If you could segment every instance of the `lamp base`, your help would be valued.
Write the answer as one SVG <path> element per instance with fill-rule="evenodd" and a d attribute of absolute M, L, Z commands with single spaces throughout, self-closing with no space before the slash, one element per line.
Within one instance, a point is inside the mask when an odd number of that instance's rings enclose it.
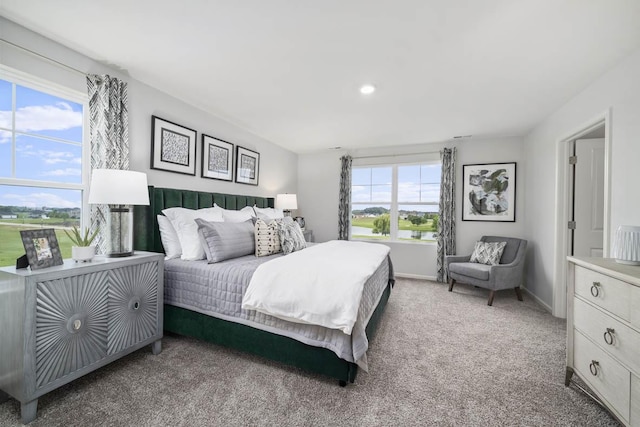
<path fill-rule="evenodd" d="M 106 253 L 106 257 L 115 258 L 132 256 L 135 253 L 132 251 L 128 252 L 110 253 Z"/>

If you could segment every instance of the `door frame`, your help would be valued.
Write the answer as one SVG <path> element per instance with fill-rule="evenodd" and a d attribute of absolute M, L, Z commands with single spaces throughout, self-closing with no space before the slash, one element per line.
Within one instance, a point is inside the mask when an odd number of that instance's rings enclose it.
<path fill-rule="evenodd" d="M 569 166 L 569 158 L 572 154 L 572 143 L 596 129 L 604 125 L 604 202 L 603 225 L 603 257 L 609 257 L 611 189 L 611 107 L 576 130 L 559 139 L 557 143 L 556 182 L 556 212 L 555 217 L 554 278 L 552 314 L 557 317 L 566 318 L 567 312 L 567 264 L 566 260 L 569 248 L 570 234 L 568 228 L 573 179 L 571 175 L 572 170 Z"/>

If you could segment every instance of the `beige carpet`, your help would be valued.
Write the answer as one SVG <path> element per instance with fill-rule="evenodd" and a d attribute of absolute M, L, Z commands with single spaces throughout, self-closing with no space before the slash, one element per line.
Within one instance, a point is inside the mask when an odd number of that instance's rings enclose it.
<path fill-rule="evenodd" d="M 360 372 L 355 384 L 340 388 L 335 381 L 196 340 L 174 336 L 164 337 L 162 354 L 155 356 L 146 348 L 44 396 L 39 400 L 38 417 L 31 426 L 240 426 L 253 425 L 276 426 L 424 426 L 431 425 L 600 426 L 617 424 L 604 410 L 575 389 L 564 387 L 565 322 L 551 316 L 525 295 L 525 302 L 518 302 L 512 291 L 498 292 L 492 308 L 486 305 L 487 291 L 459 284 L 450 294 L 445 286 L 425 281 L 399 279 L 393 292 L 380 328 L 369 350 L 370 373 Z M 12 399 L 0 405 L 0 426 L 20 426 L 19 403 Z"/>

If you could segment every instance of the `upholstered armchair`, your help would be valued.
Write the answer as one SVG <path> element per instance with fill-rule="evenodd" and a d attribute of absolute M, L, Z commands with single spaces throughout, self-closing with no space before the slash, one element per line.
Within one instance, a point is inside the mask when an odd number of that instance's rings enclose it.
<path fill-rule="evenodd" d="M 481 242 L 507 242 L 498 265 L 489 265 L 470 261 L 472 255 L 462 256 L 449 255 L 445 258 L 449 279 L 449 291 L 451 292 L 456 282 L 465 283 L 490 290 L 488 305 L 492 305 L 496 290 L 511 289 L 515 290 L 518 300 L 522 301 L 522 296 L 520 288 L 524 273 L 524 265 L 527 241 L 522 239 L 496 236 L 482 236 Z"/>

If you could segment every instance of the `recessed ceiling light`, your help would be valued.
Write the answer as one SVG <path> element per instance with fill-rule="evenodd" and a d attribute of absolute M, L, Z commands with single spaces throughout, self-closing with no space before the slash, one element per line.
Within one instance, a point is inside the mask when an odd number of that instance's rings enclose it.
<path fill-rule="evenodd" d="M 368 84 L 364 84 L 360 89 L 360 91 L 361 93 L 366 95 L 371 94 L 376 90 L 376 87 L 374 85 Z"/>

